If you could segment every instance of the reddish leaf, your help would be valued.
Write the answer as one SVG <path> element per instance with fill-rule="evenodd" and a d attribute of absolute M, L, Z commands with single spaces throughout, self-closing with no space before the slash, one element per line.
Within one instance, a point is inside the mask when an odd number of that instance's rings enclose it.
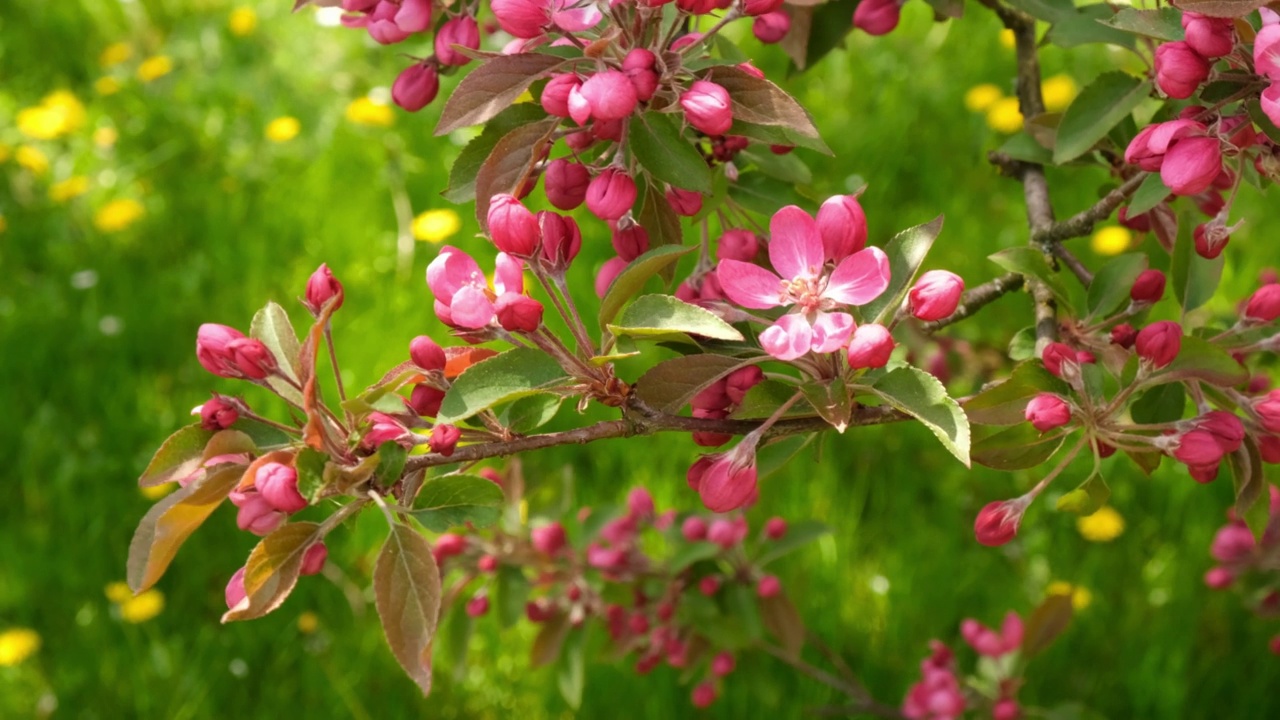
<path fill-rule="evenodd" d="M 426 695 L 430 693 L 432 643 L 437 626 L 441 603 L 441 585 L 439 572 L 429 544 L 418 532 L 403 524 L 395 524 L 375 564 L 373 580 L 376 606 L 391 650 L 405 671 Z"/>
<path fill-rule="evenodd" d="M 445 347 L 446 364 L 444 372 L 446 378 L 453 379 L 460 375 L 471 366 L 475 364 L 498 354 L 496 350 L 474 347 Z"/>
<path fill-rule="evenodd" d="M 482 123 L 494 117 L 511 105 L 534 81 L 549 74 L 552 70 L 565 62 L 562 58 L 536 53 L 524 53 L 492 58 L 469 73 L 458 85 L 446 102 L 435 132 L 438 137 L 460 128 Z"/>
<path fill-rule="evenodd" d="M 201 453 L 214 434 L 196 424 L 183 427 L 168 437 L 157 450 L 138 481 L 140 487 L 146 487 L 158 485 L 185 477 L 198 468 L 202 459 Z"/>
<path fill-rule="evenodd" d="M 181 545 L 213 512 L 234 487 L 241 474 L 240 466 L 224 466 L 199 478 L 162 499 L 144 516 L 131 541 L 127 566 L 127 580 L 130 587 L 136 593 L 146 590 L 156 583 L 172 561 Z"/>
<path fill-rule="evenodd" d="M 531 173 L 544 147 L 551 139 L 561 119 L 554 117 L 519 127 L 509 133 L 498 142 L 477 173 L 475 184 L 476 215 L 482 228 L 486 228 L 490 199 L 496 194 L 513 192 Z"/>
<path fill-rule="evenodd" d="M 225 429 L 214 434 L 205 447 L 202 454 L 202 460 L 206 461 L 211 458 L 222 455 L 235 454 L 256 453 L 258 449 L 256 444 L 250 436 L 243 432 L 231 429 Z"/>
<path fill-rule="evenodd" d="M 557 613 L 543 623 L 533 644 L 531 652 L 531 667 L 536 668 L 553 663 L 558 659 L 564 642 L 571 627 L 566 613 L 562 612 Z"/>
<path fill-rule="evenodd" d="M 760 605 L 762 619 L 766 628 L 778 641 L 788 657 L 798 659 L 804 644 L 806 631 L 802 619 L 794 606 L 785 593 L 781 593 L 767 598 L 761 598 Z"/>
<path fill-rule="evenodd" d="M 1241 18 L 1268 4 L 1269 0 L 1176 0 L 1172 4 L 1184 10 L 1214 17 L 1233 18 Z"/>
<path fill-rule="evenodd" d="M 1051 594 L 1032 613 L 1026 622 L 1024 637 L 1021 650 L 1024 659 L 1028 659 L 1047 648 L 1068 626 L 1073 616 L 1072 594 Z"/>
<path fill-rule="evenodd" d="M 297 581 L 307 549 L 322 539 L 326 531 L 319 523 L 297 522 L 284 525 L 262 539 L 250 554 L 246 564 L 244 578 L 246 597 L 222 616 L 223 623 L 260 617 L 279 607 L 291 592 Z"/>

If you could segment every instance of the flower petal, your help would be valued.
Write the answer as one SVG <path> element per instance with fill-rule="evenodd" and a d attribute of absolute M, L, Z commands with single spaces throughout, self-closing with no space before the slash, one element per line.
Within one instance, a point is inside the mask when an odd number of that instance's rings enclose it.
<path fill-rule="evenodd" d="M 770 223 L 771 238 L 768 247 L 770 260 L 776 272 L 784 279 L 793 279 L 803 277 L 818 277 L 825 260 L 825 253 L 816 221 L 806 212 L 795 206 L 787 206 L 774 213 Z"/>
<path fill-rule="evenodd" d="M 455 293 L 449 309 L 452 321 L 460 328 L 477 329 L 487 326 L 494 317 L 494 308 L 492 303 L 487 297 L 484 292 L 473 286 L 465 286 Z"/>
<path fill-rule="evenodd" d="M 468 254 L 452 246 L 443 246 L 436 258 L 428 266 L 426 276 L 428 286 L 437 299 L 446 304 L 451 304 L 454 294 L 465 285 L 477 285 L 483 288 L 486 284 L 485 278 L 478 265 Z"/>
<path fill-rule="evenodd" d="M 868 303 L 882 294 L 888 286 L 890 279 L 890 265 L 886 254 L 878 247 L 868 247 L 846 258 L 834 270 L 823 293 L 823 297 L 847 304 L 857 306 Z"/>
<path fill-rule="evenodd" d="M 523 292 L 523 262 L 507 253 L 498 253 L 495 263 L 494 287 L 496 294 L 513 293 L 519 294 Z"/>
<path fill-rule="evenodd" d="M 791 313 L 780 317 L 774 325 L 762 332 L 759 338 L 762 348 L 775 358 L 782 360 L 790 360 L 800 357 L 810 350 L 812 338 L 812 329 L 808 322 L 802 315 Z"/>
<path fill-rule="evenodd" d="M 575 4 L 575 0 L 560 0 L 553 5 L 554 8 L 551 13 L 551 19 L 557 27 L 568 32 L 579 32 L 590 29 L 599 23 L 602 18 L 601 12 L 594 6 L 569 9 Z"/>
<path fill-rule="evenodd" d="M 812 326 L 811 348 L 814 352 L 823 353 L 828 353 L 836 351 L 848 343 L 855 328 L 855 322 L 850 314 L 838 313 L 819 313 Z"/>
<path fill-rule="evenodd" d="M 716 270 L 716 277 L 725 295 L 735 303 L 745 308 L 756 309 L 765 309 L 784 305 L 781 287 L 783 282 L 778 276 L 754 264 L 736 260 L 727 259 L 721 261 Z"/>

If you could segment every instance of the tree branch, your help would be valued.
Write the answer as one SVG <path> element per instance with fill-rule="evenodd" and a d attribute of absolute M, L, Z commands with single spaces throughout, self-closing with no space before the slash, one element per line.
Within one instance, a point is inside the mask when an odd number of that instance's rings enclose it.
<path fill-rule="evenodd" d="M 929 334 L 966 318 L 1007 293 L 1020 289 L 1024 286 L 1025 278 L 1017 273 L 1008 273 L 968 290 L 963 294 L 955 312 L 946 318 L 922 324 L 921 328 L 924 333 Z"/>
<path fill-rule="evenodd" d="M 1072 238 L 1085 236 L 1091 233 L 1096 222 L 1106 219 L 1135 192 L 1147 177 L 1148 173 L 1139 173 L 1111 191 L 1094 205 L 1065 220 L 1055 223 L 1038 233 L 1033 233 L 1032 241 L 1043 244 L 1056 243 Z"/>

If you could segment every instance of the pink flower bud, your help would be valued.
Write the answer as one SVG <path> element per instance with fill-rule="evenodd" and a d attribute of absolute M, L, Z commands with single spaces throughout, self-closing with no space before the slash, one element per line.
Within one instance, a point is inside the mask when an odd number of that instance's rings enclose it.
<path fill-rule="evenodd" d="M 544 0 L 491 0 L 490 7 L 502 29 L 515 38 L 532 39 L 542 35 L 543 29 L 550 22 L 549 3 Z"/>
<path fill-rule="evenodd" d="M 710 668 L 713 675 L 720 677 L 727 675 L 735 669 L 735 660 L 732 654 L 726 651 L 722 651 L 713 658 Z"/>
<path fill-rule="evenodd" d="M 1265 284 L 1252 295 L 1245 306 L 1244 318 L 1253 323 L 1268 323 L 1280 318 L 1280 284 Z"/>
<path fill-rule="evenodd" d="M 739 537 L 733 525 L 729 520 L 721 519 L 715 519 L 710 525 L 708 529 L 707 540 L 720 546 L 725 549 L 731 548 L 739 542 Z"/>
<path fill-rule="evenodd" d="M 488 228 L 495 246 L 501 251 L 520 258 L 529 258 L 538 250 L 541 239 L 541 232 L 536 216 L 523 205 L 520 201 L 510 194 L 504 193 L 493 196 L 487 215 Z"/>
<path fill-rule="evenodd" d="M 898 0 L 861 0 L 855 9 L 853 17 L 853 26 L 873 36 L 879 36 L 887 34 L 896 28 L 899 22 L 901 9 Z"/>
<path fill-rule="evenodd" d="M 654 502 L 652 497 L 648 490 L 642 487 L 632 488 L 627 497 L 627 505 L 630 513 L 635 516 L 642 519 L 653 518 L 656 514 Z"/>
<path fill-rule="evenodd" d="M 428 30 L 431 26 L 432 8 L 432 0 L 402 0 L 394 16 L 394 22 L 399 29 L 406 33 L 416 33 Z"/>
<path fill-rule="evenodd" d="M 649 250 L 650 242 L 648 233 L 642 226 L 627 222 L 625 226 L 611 223 L 611 241 L 614 249 L 620 258 L 626 262 L 630 262 Z"/>
<path fill-rule="evenodd" d="M 1025 417 L 1038 431 L 1043 432 L 1069 424 L 1071 417 L 1071 410 L 1067 403 L 1058 395 L 1050 393 L 1040 393 L 1030 400 L 1025 410 Z"/>
<path fill-rule="evenodd" d="M 1135 342 L 1135 349 L 1139 357 L 1150 362 L 1157 368 L 1163 368 L 1172 362 L 1177 356 L 1181 348 L 1182 328 L 1178 323 L 1170 321 L 1160 321 L 1147 326 L 1138 333 Z"/>
<path fill-rule="evenodd" d="M 515 293 L 503 293 L 494 304 L 494 308 L 498 321 L 502 328 L 510 332 L 532 333 L 541 325 L 544 309 L 542 303 L 528 296 Z"/>
<path fill-rule="evenodd" d="M 245 338 L 244 334 L 235 329 L 224 325 L 205 323 L 198 328 L 196 347 L 197 358 L 202 366 L 211 373 L 220 377 L 235 378 L 240 377 L 230 347 L 232 342 Z"/>
<path fill-rule="evenodd" d="M 473 618 L 477 618 L 487 614 L 489 607 L 489 600 L 486 594 L 471 598 L 465 605 L 465 611 L 468 616 Z"/>
<path fill-rule="evenodd" d="M 706 539 L 708 531 L 708 526 L 705 520 L 698 516 L 690 516 L 682 523 L 681 530 L 683 537 L 690 542 L 698 542 Z"/>
<path fill-rule="evenodd" d="M 482 573 L 492 574 L 497 571 L 499 564 L 498 558 L 492 555 L 487 554 L 481 556 L 477 561 L 477 569 Z"/>
<path fill-rule="evenodd" d="M 471 58 L 455 49 L 454 45 L 476 51 L 480 46 L 480 39 L 478 26 L 474 18 L 464 15 L 446 21 L 438 30 L 435 39 L 435 51 L 437 59 L 441 64 L 449 66 L 463 66 L 470 62 Z"/>
<path fill-rule="evenodd" d="M 553 610 L 544 599 L 542 600 L 530 601 L 526 602 L 525 609 L 527 619 L 533 623 L 541 623 L 545 622 L 553 617 Z"/>
<path fill-rule="evenodd" d="M 616 221 L 628 213 L 634 205 L 637 195 L 637 190 L 634 180 L 622 170 L 611 168 L 604 171 L 591 180 L 587 190 L 586 203 L 588 210 L 601 219 Z"/>
<path fill-rule="evenodd" d="M 327 547 L 324 542 L 318 542 L 308 547 L 304 554 L 300 570 L 300 575 L 306 576 L 318 574 L 323 568 L 327 559 L 328 552 Z"/>
<path fill-rule="evenodd" d="M 1210 433 L 1219 444 L 1225 454 L 1233 453 L 1241 447 L 1246 432 L 1243 423 L 1239 417 L 1230 412 L 1219 410 L 1215 410 L 1207 413 L 1195 420 L 1195 427 Z"/>
<path fill-rule="evenodd" d="M 856 328 L 850 339 L 848 349 L 848 361 L 851 368 L 858 369 L 880 368 L 885 366 L 890 358 L 894 349 L 894 341 L 888 329 L 878 324 L 865 324 Z"/>
<path fill-rule="evenodd" d="M 419 383 L 413 388 L 408 402 L 409 406 L 417 415 L 425 417 L 436 417 L 439 413 L 441 404 L 445 395 L 445 391 L 424 383 Z"/>
<path fill-rule="evenodd" d="M 1188 465 L 1187 468 L 1190 476 L 1198 483 L 1205 484 L 1212 482 L 1216 477 L 1220 469 L 1220 462 L 1207 465 Z"/>
<path fill-rule="evenodd" d="M 829 197 L 820 207 L 816 219 L 826 259 L 838 262 L 865 248 L 868 233 L 865 214 L 856 197 L 851 195 Z"/>
<path fill-rule="evenodd" d="M 1010 698 L 1004 698 L 997 701 L 993 707 L 992 712 L 992 720 L 1018 720 L 1021 716 L 1021 711 L 1020 707 L 1016 701 Z"/>
<path fill-rule="evenodd" d="M 1171 145 L 1160 167 L 1161 179 L 1176 196 L 1195 195 L 1208 189 L 1219 175 L 1222 168 L 1222 157 L 1219 141 L 1213 137 L 1184 137 Z"/>
<path fill-rule="evenodd" d="M 782 589 L 780 580 L 776 576 L 770 575 L 766 575 L 759 580 L 756 587 L 757 595 L 762 598 L 770 598 L 776 596 Z"/>
<path fill-rule="evenodd" d="M 1207 467 L 1215 465 L 1221 461 L 1224 451 L 1213 434 L 1205 430 L 1194 429 L 1184 433 L 1178 438 L 1172 452 L 1172 456 L 1179 461 L 1189 466 Z"/>
<path fill-rule="evenodd" d="M 581 205 L 586 196 L 587 188 L 590 181 L 590 174 L 587 168 L 579 163 L 563 158 L 550 161 L 544 172 L 544 188 L 548 201 L 558 209 L 568 211 Z"/>
<path fill-rule="evenodd" d="M 1258 438 L 1259 449 L 1263 461 L 1270 464 L 1280 464 L 1280 436 L 1274 435 L 1260 435 Z"/>
<path fill-rule="evenodd" d="M 540 227 L 542 240 L 541 247 L 541 257 L 544 264 L 554 270 L 561 271 L 567 268 L 580 251 L 582 242 L 581 233 L 576 221 L 571 217 L 547 211 L 541 211 L 536 216 Z"/>
<path fill-rule="evenodd" d="M 785 536 L 788 528 L 786 520 L 780 517 L 772 517 L 766 522 L 765 529 L 765 536 L 772 540 L 778 540 Z"/>
<path fill-rule="evenodd" d="M 1272 84 L 1262 91 L 1260 98 L 1260 107 L 1263 112 L 1273 124 L 1280 123 L 1280 80 L 1273 80 Z M 1260 154 L 1255 160 L 1263 167 L 1262 174 L 1274 178 L 1275 176 L 1274 155 L 1265 156 Z M 1277 55 L 1280 55 L 1280 48 L 1277 48 Z"/>
<path fill-rule="evenodd" d="M 752 34 L 761 42 L 767 44 L 779 43 L 789 33 L 791 26 L 791 20 L 790 15 L 782 11 L 776 11 L 760 15 L 755 18 L 752 25 Z"/>
<path fill-rule="evenodd" d="M 697 15 L 710 13 L 717 8 L 717 4 L 716 0 L 676 0 L 677 7 L 691 14 Z M 674 46 L 671 50 L 675 51 Z"/>
<path fill-rule="evenodd" d="M 557 117 L 568 118 L 570 114 L 568 102 L 571 92 L 581 86 L 581 82 L 577 75 L 570 73 L 554 75 L 548 82 L 541 95 L 540 102 L 544 110 L 549 114 Z"/>
<path fill-rule="evenodd" d="M 238 504 L 239 508 L 236 519 L 237 525 L 241 530 L 249 532 L 261 537 L 269 534 L 282 525 L 286 519 L 285 513 L 279 511 L 258 492 L 245 493 L 243 500 Z"/>
<path fill-rule="evenodd" d="M 467 538 L 463 536 L 449 533 L 439 535 L 436 541 L 433 552 L 438 561 L 451 557 L 459 555 L 465 551 L 468 543 Z"/>
<path fill-rule="evenodd" d="M 460 431 L 456 426 L 448 424 L 442 424 L 434 427 L 431 433 L 429 444 L 431 451 L 447 457 L 452 455 L 460 438 Z"/>
<path fill-rule="evenodd" d="M 706 576 L 699 581 L 698 589 L 701 594 L 708 597 L 714 596 L 718 592 L 721 583 L 718 577 L 714 576 Z"/>
<path fill-rule="evenodd" d="M 665 196 L 673 211 L 678 215 L 688 217 L 693 217 L 701 211 L 703 203 L 703 195 L 697 192 L 689 191 L 674 187 L 669 187 L 666 191 Z"/>
<path fill-rule="evenodd" d="M 686 119 L 692 127 L 707 135 L 715 136 L 727 133 L 732 125 L 733 118 L 729 94 L 724 88 L 710 81 L 699 80 L 692 83 L 689 89 L 680 95 L 679 102 L 684 111 Z"/>
<path fill-rule="evenodd" d="M 281 463 L 271 462 L 258 467 L 253 483 L 260 494 L 277 510 L 287 513 L 294 513 L 308 506 L 306 499 L 298 491 L 298 478 L 296 469 Z"/>
<path fill-rule="evenodd" d="M 1207 571 L 1204 577 L 1204 582 L 1209 589 L 1220 590 L 1229 587 L 1234 581 L 1234 577 L 1232 573 L 1229 569 L 1222 567 L 1215 567 Z"/>
<path fill-rule="evenodd" d="M 562 525 L 558 522 L 554 522 L 535 528 L 531 532 L 531 541 L 535 550 L 546 555 L 553 555 L 566 545 L 566 534 Z"/>
<path fill-rule="evenodd" d="M 407 68 L 398 75 L 392 86 L 392 100 L 405 111 L 414 112 L 420 110 L 435 99 L 439 90 L 439 82 L 438 71 L 433 63 L 418 63 Z"/>
<path fill-rule="evenodd" d="M 732 452 L 722 455 L 706 469 L 699 485 L 698 492 L 704 505 L 711 511 L 724 513 L 744 506 L 755 500 L 757 493 L 757 472 L 755 462 L 754 446 L 745 447 L 741 445 Z"/>
<path fill-rule="evenodd" d="M 1208 59 L 1223 57 L 1231 52 L 1235 43 L 1234 25 L 1230 19 L 1213 17 L 1196 13 L 1183 11 L 1181 19 L 1181 23 L 1185 31 L 1186 44 L 1199 55 Z"/>
<path fill-rule="evenodd" d="M 409 352 L 412 362 L 421 369 L 427 371 L 443 371 L 448 360 L 442 348 L 430 336 L 422 335 L 414 338 L 410 343 Z"/>
<path fill-rule="evenodd" d="M 628 52 L 622 63 L 622 68 L 624 73 L 633 85 L 638 100 L 642 102 L 650 100 L 656 92 L 660 79 L 655 69 L 656 65 L 656 58 L 652 52 L 643 48 L 634 48 Z"/>
<path fill-rule="evenodd" d="M 228 609 L 233 609 L 243 601 L 247 597 L 244 578 L 246 567 L 241 567 L 232 575 L 225 589 L 225 601 Z"/>
<path fill-rule="evenodd" d="M 748 16 L 756 17 L 772 13 L 780 10 L 784 0 L 743 0 L 742 5 L 742 12 Z"/>
<path fill-rule="evenodd" d="M 626 552 L 620 548 L 608 548 L 593 542 L 588 546 L 587 555 L 587 561 L 590 566 L 605 571 L 614 571 L 625 567 L 627 560 Z"/>
<path fill-rule="evenodd" d="M 334 276 L 326 264 L 322 264 L 309 278 L 306 288 L 305 303 L 312 314 L 318 316 L 325 305 L 332 300 L 334 304 L 333 309 L 335 311 L 342 306 L 344 297 L 343 286 Z"/>
<path fill-rule="evenodd" d="M 713 704 L 717 698 L 718 693 L 714 684 L 708 681 L 698 684 L 693 690 L 691 694 L 691 701 L 694 707 L 699 708 L 706 708 Z"/>
<path fill-rule="evenodd" d="M 603 298 L 607 293 L 610 286 L 617 277 L 627 266 L 627 261 L 619 257 L 615 257 L 606 261 L 598 273 L 594 285 L 597 296 Z"/>
<path fill-rule="evenodd" d="M 605 70 L 589 77 L 581 86 L 579 91 L 589 106 L 590 116 L 599 120 L 620 120 L 626 118 L 635 110 L 638 100 L 635 88 L 630 79 L 622 72 L 615 70 Z"/>
<path fill-rule="evenodd" d="M 717 244 L 717 258 L 721 260 L 728 259 L 750 262 L 754 260 L 759 250 L 759 238 L 749 230 L 741 229 L 729 229 L 721 236 Z"/>
<path fill-rule="evenodd" d="M 203 404 L 200 411 L 201 425 L 204 429 L 215 431 L 226 429 L 235 423 L 239 417 L 238 410 L 234 404 L 218 396 L 214 397 Z"/>
<path fill-rule="evenodd" d="M 724 378 L 723 391 L 726 400 L 733 405 L 741 405 L 748 391 L 764 380 L 764 372 L 757 366 L 753 365 L 737 369 Z"/>
<path fill-rule="evenodd" d="M 979 543 L 992 547 L 1006 544 L 1016 536 L 1023 515 L 1029 503 L 1024 497 L 1011 500 L 992 502 L 982 508 L 975 519 L 974 532 Z"/>
<path fill-rule="evenodd" d="M 957 275 L 945 270 L 933 270 L 923 274 L 909 293 L 909 303 L 912 314 L 919 319 L 927 321 L 939 320 L 950 316 L 958 306 L 961 294 L 964 289 L 964 281 Z"/>
<path fill-rule="evenodd" d="M 1112 328 L 1110 332 L 1110 342 L 1126 349 L 1132 348 L 1137 336 L 1137 332 L 1130 324 L 1122 323 Z"/>
<path fill-rule="evenodd" d="M 1193 50 L 1186 42 L 1168 42 L 1157 47 L 1155 54 L 1156 81 L 1161 91 L 1171 98 L 1184 99 L 1191 97 L 1202 83 L 1207 80 L 1211 69 L 1210 63 Z"/>
<path fill-rule="evenodd" d="M 1275 390 L 1253 403 L 1253 410 L 1258 416 L 1264 428 L 1270 433 L 1280 433 L 1280 390 Z"/>
<path fill-rule="evenodd" d="M 1130 298 L 1135 303 L 1156 303 L 1163 297 L 1166 285 L 1166 277 L 1164 273 L 1155 269 L 1149 269 L 1139 274 L 1131 287 Z"/>
<path fill-rule="evenodd" d="M 1210 222 L 1201 224 L 1196 226 L 1193 233 L 1194 246 L 1197 254 L 1203 258 L 1212 260 L 1218 258 L 1229 242 L 1230 234 L 1222 224 Z"/>
<path fill-rule="evenodd" d="M 1228 523 L 1217 531 L 1211 545 L 1211 554 L 1216 561 L 1228 565 L 1233 565 L 1243 563 L 1253 556 L 1257 548 L 1257 544 L 1252 532 L 1244 522 L 1239 520 Z"/>

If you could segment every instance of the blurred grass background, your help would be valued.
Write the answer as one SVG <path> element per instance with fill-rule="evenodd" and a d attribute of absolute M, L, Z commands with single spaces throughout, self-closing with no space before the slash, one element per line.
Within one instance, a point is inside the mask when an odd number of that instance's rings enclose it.
<path fill-rule="evenodd" d="M 327 261 L 348 290 L 335 330 L 349 386 L 367 384 L 405 356 L 408 339 L 426 331 L 441 337 L 421 275 L 438 246 L 411 240 L 406 219 L 450 206 L 438 196 L 463 135 L 432 138 L 438 104 L 415 116 L 385 105 L 389 85 L 414 47 L 377 48 L 360 32 L 321 26 L 311 8 L 290 17 L 288 0 L 243 4 L 212 0 L 66 0 L 8 4 L 0 20 L 0 285 L 0 483 L 0 630 L 31 629 L 40 649 L 0 669 L 0 717 L 152 718 L 313 717 L 568 717 L 551 670 L 528 670 L 529 627 L 500 633 L 492 619 L 480 622 L 467 667 L 456 679 L 441 660 L 432 697 L 423 701 L 387 652 L 372 608 L 349 605 L 345 591 L 365 584 L 384 525 L 372 516 L 331 537 L 331 557 L 346 581 L 306 580 L 281 609 L 261 621 L 222 627 L 223 585 L 255 543 L 221 510 L 182 552 L 148 607 L 121 606 L 108 597 L 108 586 L 123 579 L 128 540 L 149 503 L 133 482 L 152 451 L 210 391 L 244 392 L 201 371 L 191 350 L 201 321 L 246 327 L 255 308 L 274 298 L 302 318 L 296 299 L 316 265 Z M 1051 650 L 1033 662 L 1021 698 L 1026 705 L 1055 706 L 1071 700 L 1107 717 L 1206 717 L 1230 706 L 1235 717 L 1276 717 L 1280 667 L 1265 647 L 1276 626 L 1251 617 L 1235 595 L 1210 593 L 1201 584 L 1210 540 L 1231 500 L 1229 480 L 1203 488 L 1170 466 L 1145 479 L 1122 457 L 1104 466 L 1124 532 L 1108 543 L 1088 542 L 1050 500 L 1031 509 L 1019 542 L 994 551 L 972 542 L 971 519 L 982 504 L 1022 492 L 1034 474 L 963 470 L 922 428 L 895 425 L 830 437 L 766 482 L 752 522 L 774 515 L 822 518 L 837 532 L 776 568 L 812 629 L 840 650 L 879 698 L 897 704 L 933 636 L 956 644 L 962 617 L 994 622 L 1008 610 L 1029 611 L 1055 581 L 1081 587 L 1078 620 Z M 803 154 L 815 169 L 815 198 L 870 184 L 863 199 L 875 243 L 944 212 L 947 224 L 932 260 L 979 284 L 996 270 L 984 257 L 1025 239 L 1020 190 L 985 163 L 1009 115 L 966 110 L 967 91 L 985 82 L 1010 95 L 1013 59 L 995 21 L 975 5 L 961 22 L 933 26 L 924 3 L 908 3 L 900 29 L 882 40 L 859 36 L 792 84 L 837 155 Z M 627 665 L 590 664 L 581 717 L 792 716 L 838 699 L 768 657 L 742 657 L 716 706 L 699 713 L 669 668 L 638 680 Z M 651 487 L 661 507 L 696 508 L 682 477 L 696 450 L 686 437 L 663 437 L 542 452 L 525 458 L 525 471 L 541 498 L 551 498 L 568 471 L 584 504 L 617 502 L 633 484 Z M 1224 294 L 1211 309 L 1227 315 L 1280 253 L 1270 229 L 1280 213 L 1246 187 L 1240 202 L 1252 213 L 1229 247 Z M 1025 298 L 1009 297 L 953 331 L 957 393 L 984 378 L 962 369 L 991 361 L 1031 315 Z M 1044 53 L 1045 66 L 1064 98 L 1118 59 L 1098 46 Z M 1050 175 L 1060 214 L 1073 212 L 1097 197 L 1105 177 L 1093 170 Z M 488 258 L 465 206 L 452 233 L 447 212 L 428 216 L 419 229 Z M 586 290 L 610 248 L 601 223 L 585 221 L 585 247 L 570 275 Z M 775 78 L 785 73 L 781 54 L 747 39 L 747 51 Z M 1079 253 L 1095 263 L 1100 257 L 1081 239 Z"/>

